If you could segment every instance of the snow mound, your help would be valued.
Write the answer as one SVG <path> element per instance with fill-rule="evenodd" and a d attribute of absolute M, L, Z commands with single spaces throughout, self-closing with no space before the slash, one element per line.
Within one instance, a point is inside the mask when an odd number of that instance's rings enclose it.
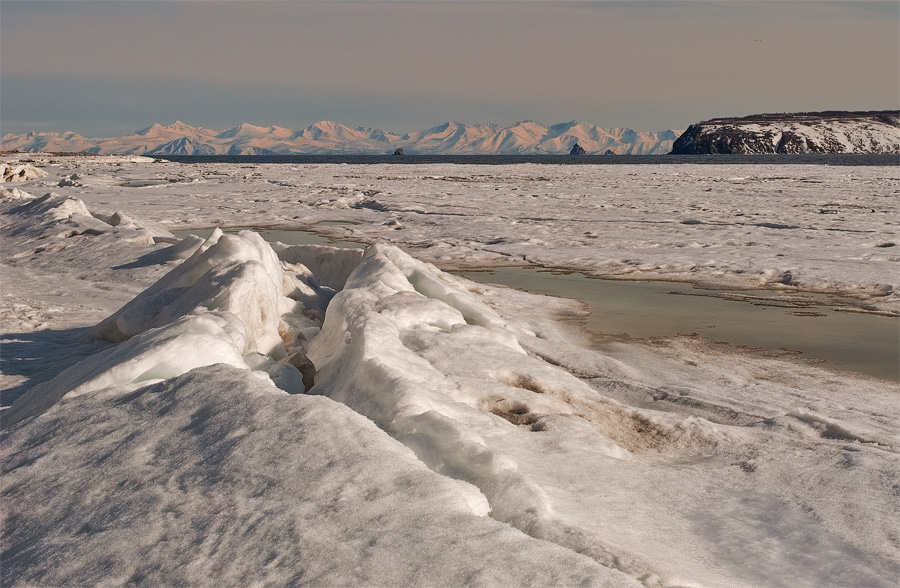
<path fill-rule="evenodd" d="M 242 370 L 216 364 L 123 396 L 93 393 L 66 400 L 28 424 L 7 433 L 0 448 L 6 521 L 2 585 L 9 586 L 118 584 L 206 586 L 293 585 L 340 586 L 403 586 L 428 585 L 641 586 L 636 581 L 565 549 L 526 536 L 483 515 L 483 497 L 471 486 L 430 472 L 407 449 L 380 431 L 367 419 L 324 397 L 289 396 Z M 41 491 L 55 488 L 65 480 L 66 492 Z"/>
<path fill-rule="evenodd" d="M 303 392 L 303 377 L 288 356 L 303 352 L 304 341 L 318 334 L 325 308 L 334 291 L 317 285 L 303 265 L 281 263 L 272 249 L 255 233 L 248 231 L 228 236 L 217 230 L 201 244 L 190 239 L 191 256 L 130 302 L 91 330 L 88 337 L 120 343 L 115 347 L 84 360 L 48 382 L 32 387 L 3 415 L 6 427 L 49 408 L 67 394 L 73 396 L 100 389 L 115 387 L 122 393 L 182 374 L 194 368 L 219 363 L 257 371 L 260 377 L 269 378 L 288 392 Z M 44 213 L 63 220 L 78 216 L 92 219 L 83 204 L 73 199 L 61 200 L 49 197 L 36 204 Z"/>
<path fill-rule="evenodd" d="M 11 165 L 7 163 L 0 163 L 0 177 L 2 182 L 14 182 L 25 181 L 39 178 L 46 177 L 47 173 L 42 170 L 37 168 L 30 164 Z"/>
<path fill-rule="evenodd" d="M 49 193 L 41 197 L 29 200 L 9 211 L 12 221 L 13 230 L 37 238 L 43 239 L 48 237 L 67 238 L 83 234 L 99 234 L 113 230 L 112 226 L 92 216 L 82 200 L 53 193 Z"/>
<path fill-rule="evenodd" d="M 17 188 L 13 187 L 12 189 L 5 189 L 0 190 L 0 198 L 4 199 L 13 200 L 26 200 L 34 198 L 32 195 L 28 193 Z"/>
<path fill-rule="evenodd" d="M 65 370 L 53 380 L 33 387 L 24 395 L 3 415 L 4 425 L 8 426 L 48 409 L 66 395 L 73 397 L 98 390 L 114 388 L 123 394 L 159 381 L 166 380 L 189 371 L 193 368 L 217 363 L 247 368 L 239 351 L 245 345 L 246 335 L 242 326 L 233 315 L 225 313 L 207 313 L 202 315 L 186 317 L 158 329 L 148 331 L 121 344 L 94 355 Z"/>
<path fill-rule="evenodd" d="M 436 472 L 475 484 L 490 502 L 492 516 L 532 536 L 560 544 L 635 577 L 654 578 L 657 572 L 640 559 L 610 546 L 589 531 L 574 527 L 556 515 L 545 491 L 519 466 L 518 450 L 535 432 L 544 435 L 544 441 L 591 434 L 596 451 L 611 459 L 630 460 L 633 452 L 700 449 L 713 446 L 725 436 L 713 425 L 701 419 L 677 420 L 642 413 L 600 396 L 573 375 L 527 353 L 520 342 L 532 340 L 536 335 L 524 326 L 509 323 L 464 286 L 462 282 L 390 246 L 374 245 L 330 304 L 321 335 L 310 344 L 309 355 L 318 368 L 315 393 L 324 394 L 357 410 L 410 448 Z"/>
<path fill-rule="evenodd" d="M 22 200 L 23 203 L 10 209 L 5 213 L 10 217 L 9 226 L 14 235 L 43 243 L 42 250 L 63 248 L 63 246 L 50 246 L 47 241 L 66 239 L 78 236 L 90 237 L 105 234 L 113 234 L 117 238 L 136 243 L 153 244 L 159 241 L 174 240 L 172 233 L 155 223 L 138 223 L 118 211 L 110 215 L 92 214 L 81 199 L 52 192 L 36 198 L 13 187 L 13 190 L 3 190 L 3 199 Z"/>
<path fill-rule="evenodd" d="M 101 323 L 92 331 L 93 336 L 114 341 L 122 341 L 148 329 L 165 325 L 183 316 L 212 310 L 233 313 L 248 330 L 244 352 L 258 352 L 284 357 L 284 352 L 279 330 L 281 326 L 281 315 L 293 309 L 293 302 L 283 296 L 282 271 L 279 260 L 270 247 L 255 233 L 245 231 L 238 235 L 225 235 L 217 230 L 191 257 L 117 312 Z"/>

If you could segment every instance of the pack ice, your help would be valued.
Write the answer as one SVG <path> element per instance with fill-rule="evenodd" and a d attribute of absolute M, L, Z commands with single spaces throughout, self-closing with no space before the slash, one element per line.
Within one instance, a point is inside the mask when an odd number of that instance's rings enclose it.
<path fill-rule="evenodd" d="M 252 231 L 179 240 L 157 227 L 118 213 L 94 216 L 79 199 L 51 194 L 35 199 L 20 191 L 3 194 L 4 281 L 14 276 L 22 302 L 5 307 L 6 352 L 61 366 L 22 372 L 35 380 L 5 386 L 17 399 L 2 413 L 3 563 L 3 586 L 142 585 L 509 586 L 891 586 L 899 574 L 897 391 L 883 382 L 750 356 L 718 354 L 686 344 L 663 351 L 641 346 L 615 359 L 578 345 L 553 319 L 579 310 L 568 302 L 478 284 L 447 274 L 391 245 L 373 244 L 365 252 L 322 246 L 270 245 Z M 136 296 L 89 328 L 69 330 L 65 345 L 41 335 L 40 315 L 54 310 L 27 302 L 51 278 L 72 283 L 69 305 L 88 302 L 77 278 L 90 268 L 97 284 L 124 270 L 134 274 Z M 30 270 L 6 262 L 28 258 Z"/>

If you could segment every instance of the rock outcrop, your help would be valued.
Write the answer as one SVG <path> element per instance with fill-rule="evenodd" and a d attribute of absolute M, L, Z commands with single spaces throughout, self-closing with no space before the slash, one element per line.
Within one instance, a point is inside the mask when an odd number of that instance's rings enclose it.
<path fill-rule="evenodd" d="M 672 154 L 837 154 L 848 153 L 859 154 L 900 153 L 900 111 L 878 111 L 860 112 L 828 111 L 809 113 L 752 115 L 747 117 L 714 119 L 691 125 L 673 144 Z"/>
<path fill-rule="evenodd" d="M 584 155 L 586 152 L 584 148 L 582 147 L 576 142 L 571 149 L 569 153 L 569 155 Z"/>

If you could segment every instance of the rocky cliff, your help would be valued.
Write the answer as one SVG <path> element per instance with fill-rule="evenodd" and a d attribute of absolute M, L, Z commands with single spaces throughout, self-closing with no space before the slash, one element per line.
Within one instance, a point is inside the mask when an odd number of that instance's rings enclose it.
<path fill-rule="evenodd" d="M 859 112 L 829 111 L 808 113 L 754 115 L 742 118 L 729 118 L 713 119 L 692 125 L 673 143 L 672 154 L 787 154 L 810 153 L 824 154 L 857 153 L 900 153 L 900 111 L 879 111 Z"/>

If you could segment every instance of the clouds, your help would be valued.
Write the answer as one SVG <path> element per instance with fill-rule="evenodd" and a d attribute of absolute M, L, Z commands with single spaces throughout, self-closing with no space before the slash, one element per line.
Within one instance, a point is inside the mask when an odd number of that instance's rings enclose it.
<path fill-rule="evenodd" d="M 528 118 L 554 122 L 576 118 L 611 126 L 630 126 L 650 130 L 683 125 L 712 115 L 822 108 L 888 108 L 896 105 L 898 58 L 897 3 L 777 2 L 481 2 L 25 2 L 5 1 L 2 6 L 0 45 L 4 133 L 12 120 L 69 119 L 68 128 L 88 133 L 102 121 L 138 128 L 142 123 L 179 118 L 203 126 L 226 127 L 243 120 L 300 127 L 322 118 L 408 130 L 455 118 L 471 122 L 509 123 Z M 136 110 L 162 118 L 132 120 Z M 57 98 L 35 96 L 37 91 L 52 92 L 57 83 Z M 204 119 L 190 118 L 194 110 Z"/>

